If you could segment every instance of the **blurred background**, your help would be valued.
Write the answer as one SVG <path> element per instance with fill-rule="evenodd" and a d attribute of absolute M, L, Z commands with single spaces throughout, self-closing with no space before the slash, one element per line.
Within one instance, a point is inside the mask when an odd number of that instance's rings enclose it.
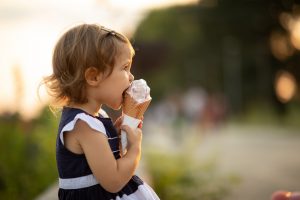
<path fill-rule="evenodd" d="M 131 40 L 136 52 L 132 69 L 136 79 L 144 78 L 150 86 L 153 100 L 145 115 L 143 131 L 143 156 L 138 172 L 155 190 L 163 200 L 228 200 L 259 200 L 270 199 L 271 193 L 278 189 L 295 191 L 300 189 L 300 97 L 299 93 L 300 79 L 300 4 L 297 0 L 245 0 L 241 1 L 225 0 L 138 0 L 86 0 L 42 1 L 0 0 L 0 199 L 57 199 L 57 176 L 55 157 L 55 144 L 59 115 L 55 115 L 48 110 L 49 99 L 43 87 L 38 90 L 42 77 L 51 74 L 51 62 L 52 50 L 58 37 L 70 27 L 80 23 L 98 23 L 127 35 Z M 121 113 L 104 108 L 114 119 Z"/>

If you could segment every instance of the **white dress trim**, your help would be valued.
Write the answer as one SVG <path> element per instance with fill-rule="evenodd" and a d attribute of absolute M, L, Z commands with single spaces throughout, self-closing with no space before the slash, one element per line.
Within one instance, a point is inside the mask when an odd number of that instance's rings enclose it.
<path fill-rule="evenodd" d="M 94 176 L 93 174 L 89 174 L 91 175 L 81 176 L 83 177 L 71 178 L 65 179 L 59 178 L 59 188 L 66 189 L 77 189 L 89 187 L 94 185 L 98 184 L 98 182 Z"/>
<path fill-rule="evenodd" d="M 127 196 L 125 193 L 122 197 L 117 196 L 115 200 L 160 200 L 156 193 L 153 190 L 148 184 L 144 182 L 142 185 L 139 185 L 137 190 L 133 193 Z"/>
<path fill-rule="evenodd" d="M 83 177 L 65 179 L 59 178 L 59 188 L 64 189 L 77 189 L 89 187 L 94 185 L 99 184 L 93 174 L 89 174 L 91 175 L 81 176 Z M 125 194 L 121 196 L 123 197 L 117 196 L 115 200 L 159 200 L 159 198 L 155 192 L 153 190 L 147 183 L 143 182 L 143 184 L 139 185 L 137 190 L 133 193 L 129 195 Z"/>
<path fill-rule="evenodd" d="M 99 112 L 102 117 L 109 118 L 108 113 L 107 115 L 106 111 L 101 108 L 99 111 Z"/>
<path fill-rule="evenodd" d="M 99 120 L 95 118 L 84 113 L 80 113 L 76 115 L 74 119 L 64 126 L 60 133 L 60 139 L 63 145 L 64 143 L 63 134 L 64 132 L 73 130 L 78 119 L 85 121 L 91 128 L 104 134 L 107 136 L 105 128 L 102 122 Z"/>

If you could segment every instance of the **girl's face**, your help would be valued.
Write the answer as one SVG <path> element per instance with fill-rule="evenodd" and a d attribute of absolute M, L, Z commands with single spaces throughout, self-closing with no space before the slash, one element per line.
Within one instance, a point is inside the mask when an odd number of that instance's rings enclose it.
<path fill-rule="evenodd" d="M 129 45 L 124 43 L 122 46 L 121 53 L 116 57 L 115 64 L 114 68 L 110 76 L 106 77 L 99 85 L 99 94 L 101 94 L 101 98 L 99 98 L 100 101 L 111 108 L 116 110 L 120 109 L 123 101 L 123 94 L 125 90 L 129 87 L 131 82 L 134 80 L 134 76 L 132 75 L 130 71 L 132 62 L 132 54 Z"/>

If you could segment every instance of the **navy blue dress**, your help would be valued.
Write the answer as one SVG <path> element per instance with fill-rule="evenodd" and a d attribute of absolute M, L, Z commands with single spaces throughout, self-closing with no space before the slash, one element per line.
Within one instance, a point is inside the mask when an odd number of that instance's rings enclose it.
<path fill-rule="evenodd" d="M 142 200 L 146 199 L 153 200 L 159 200 L 159 199 L 151 187 L 141 180 L 138 176 L 134 175 L 121 191 L 117 193 L 111 193 L 105 190 L 97 181 L 92 173 L 84 154 L 76 154 L 68 150 L 64 145 L 63 134 L 72 134 L 70 133 L 65 133 L 73 129 L 78 119 L 85 121 L 91 128 L 99 132 L 99 134 L 106 134 L 110 147 L 115 159 L 120 159 L 119 140 L 117 132 L 113 125 L 111 118 L 105 118 L 101 116 L 95 117 L 80 109 L 67 107 L 64 107 L 62 111 L 61 122 L 60 120 L 56 145 L 56 157 L 59 176 L 59 188 L 58 197 L 62 200 L 103 200 Z"/>

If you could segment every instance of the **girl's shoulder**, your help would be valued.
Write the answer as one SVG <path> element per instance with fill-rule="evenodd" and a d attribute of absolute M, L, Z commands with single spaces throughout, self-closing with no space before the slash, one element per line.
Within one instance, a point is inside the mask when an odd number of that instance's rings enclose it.
<path fill-rule="evenodd" d="M 78 121 L 82 121 L 85 127 L 86 126 L 87 126 L 93 130 L 102 133 L 107 136 L 106 129 L 104 125 L 100 119 L 96 117 L 90 115 L 81 109 L 68 107 L 64 107 L 62 111 L 62 113 L 59 130 L 60 134 L 60 138 L 63 144 L 64 144 L 64 133 L 74 131 L 74 129 L 78 128 Z"/>

